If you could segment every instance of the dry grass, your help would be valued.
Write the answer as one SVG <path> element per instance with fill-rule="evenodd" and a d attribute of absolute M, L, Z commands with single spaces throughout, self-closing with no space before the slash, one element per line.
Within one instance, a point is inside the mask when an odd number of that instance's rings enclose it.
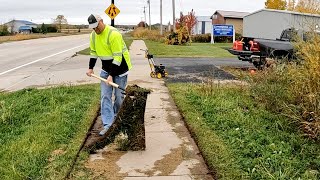
<path fill-rule="evenodd" d="M 307 43 L 301 42 L 296 43 L 296 49 L 298 49 L 298 55 L 303 61 L 302 66 L 299 66 L 289 69 L 288 74 L 294 77 L 292 84 L 292 90 L 300 105 L 301 111 L 298 118 L 302 120 L 301 126 L 306 133 L 311 137 L 320 140 L 320 45 L 319 47 L 320 40 L 320 36 L 317 34 L 312 34 L 310 39 Z"/>
<path fill-rule="evenodd" d="M 147 39 L 155 41 L 159 41 L 164 42 L 165 38 L 164 38 L 165 36 L 164 35 L 160 35 L 160 34 L 159 30 L 151 30 L 144 28 L 136 28 L 135 30 L 131 32 L 131 35 L 135 38 L 143 39 Z"/>
<path fill-rule="evenodd" d="M 72 33 L 50 33 L 44 34 L 38 33 L 35 33 L 31 34 L 19 34 L 8 36 L 0 36 L 0 43 L 12 41 L 18 41 L 32 39 L 42 38 L 53 37 L 61 36 L 72 35 Z M 75 34 L 74 32 L 73 34 Z"/>
<path fill-rule="evenodd" d="M 306 136 L 316 140 L 320 140 L 320 45 L 319 47 L 320 40 L 320 36 L 315 34 L 307 42 L 299 41 L 295 43 L 295 47 L 298 60 L 297 62 L 292 63 L 281 64 L 274 68 L 258 74 L 253 80 L 252 90 L 256 98 L 266 103 L 271 110 L 279 112 L 285 115 L 300 125 L 301 129 Z"/>

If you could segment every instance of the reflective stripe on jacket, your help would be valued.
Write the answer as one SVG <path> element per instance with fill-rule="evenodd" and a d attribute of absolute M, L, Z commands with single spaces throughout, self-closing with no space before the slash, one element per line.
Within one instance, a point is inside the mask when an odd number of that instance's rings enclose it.
<path fill-rule="evenodd" d="M 116 65 L 120 66 L 121 63 L 123 58 L 121 57 L 123 56 L 125 60 L 129 71 L 132 67 L 131 61 L 130 57 L 129 52 L 123 39 L 121 34 L 116 28 L 106 25 L 105 24 L 105 28 L 101 34 L 96 34 L 94 30 L 90 36 L 90 55 L 94 58 L 98 58 L 98 57 L 102 60 L 113 60 L 112 63 Z"/>

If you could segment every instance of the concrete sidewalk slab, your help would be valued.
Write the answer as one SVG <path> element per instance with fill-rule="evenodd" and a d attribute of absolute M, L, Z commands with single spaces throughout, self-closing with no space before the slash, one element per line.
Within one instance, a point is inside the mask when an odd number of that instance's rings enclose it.
<path fill-rule="evenodd" d="M 116 151 L 112 145 L 108 146 L 101 150 L 96 154 L 91 155 L 86 167 L 90 169 L 94 172 L 94 178 L 103 179 L 152 180 L 171 180 L 206 179 L 213 179 L 194 141 L 191 137 L 173 100 L 170 95 L 168 90 L 163 80 L 149 77 L 150 71 L 148 61 L 144 57 L 144 53 L 139 49 L 146 49 L 144 42 L 140 40 L 134 40 L 131 46 L 130 51 L 133 64 L 133 68 L 130 72 L 128 80 L 128 85 L 136 84 L 141 87 L 152 90 L 147 100 L 145 115 L 145 125 L 146 147 L 146 151 L 136 151 L 122 152 Z"/>

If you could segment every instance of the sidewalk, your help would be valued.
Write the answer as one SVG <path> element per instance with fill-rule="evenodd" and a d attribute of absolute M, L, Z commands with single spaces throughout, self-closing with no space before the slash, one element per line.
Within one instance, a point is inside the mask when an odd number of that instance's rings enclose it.
<path fill-rule="evenodd" d="M 136 84 L 141 87 L 153 90 L 148 96 L 145 115 L 146 151 L 136 151 L 122 152 L 116 151 L 111 147 L 106 147 L 102 150 L 99 150 L 97 154 L 90 155 L 90 159 L 86 166 L 94 172 L 93 179 L 121 179 L 134 180 L 155 179 L 173 180 L 177 179 L 181 180 L 198 179 L 214 179 L 208 174 L 208 170 L 201 156 L 197 147 L 184 124 L 182 118 L 165 85 L 163 80 L 156 79 L 149 76 L 150 70 L 147 59 L 145 59 L 144 54 L 140 49 L 146 49 L 145 43 L 141 40 L 136 40 L 131 44 L 130 52 L 133 64 L 133 68 L 129 75 L 128 85 Z"/>

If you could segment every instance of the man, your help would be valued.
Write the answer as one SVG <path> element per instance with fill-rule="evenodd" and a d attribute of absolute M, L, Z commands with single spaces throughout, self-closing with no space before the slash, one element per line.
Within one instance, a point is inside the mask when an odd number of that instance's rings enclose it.
<path fill-rule="evenodd" d="M 94 15 L 92 14 L 88 17 L 89 27 L 93 29 L 93 30 L 90 36 L 90 55 L 89 68 L 86 74 L 89 76 L 94 73 L 93 69 L 98 58 L 100 58 L 102 63 L 102 69 L 100 75 L 100 77 L 107 79 L 108 82 L 113 82 L 117 84 L 121 87 L 126 87 L 127 81 L 128 72 L 132 67 L 129 52 L 124 41 L 120 32 L 115 28 L 111 26 L 103 24 L 103 19 L 98 15 Z M 123 100 L 124 96 L 119 89 L 114 88 L 104 82 L 101 82 L 101 116 L 104 128 L 98 135 L 104 135 L 112 124 L 119 110 Z M 113 90 L 115 98 L 113 105 L 112 101 L 112 96 Z"/>

